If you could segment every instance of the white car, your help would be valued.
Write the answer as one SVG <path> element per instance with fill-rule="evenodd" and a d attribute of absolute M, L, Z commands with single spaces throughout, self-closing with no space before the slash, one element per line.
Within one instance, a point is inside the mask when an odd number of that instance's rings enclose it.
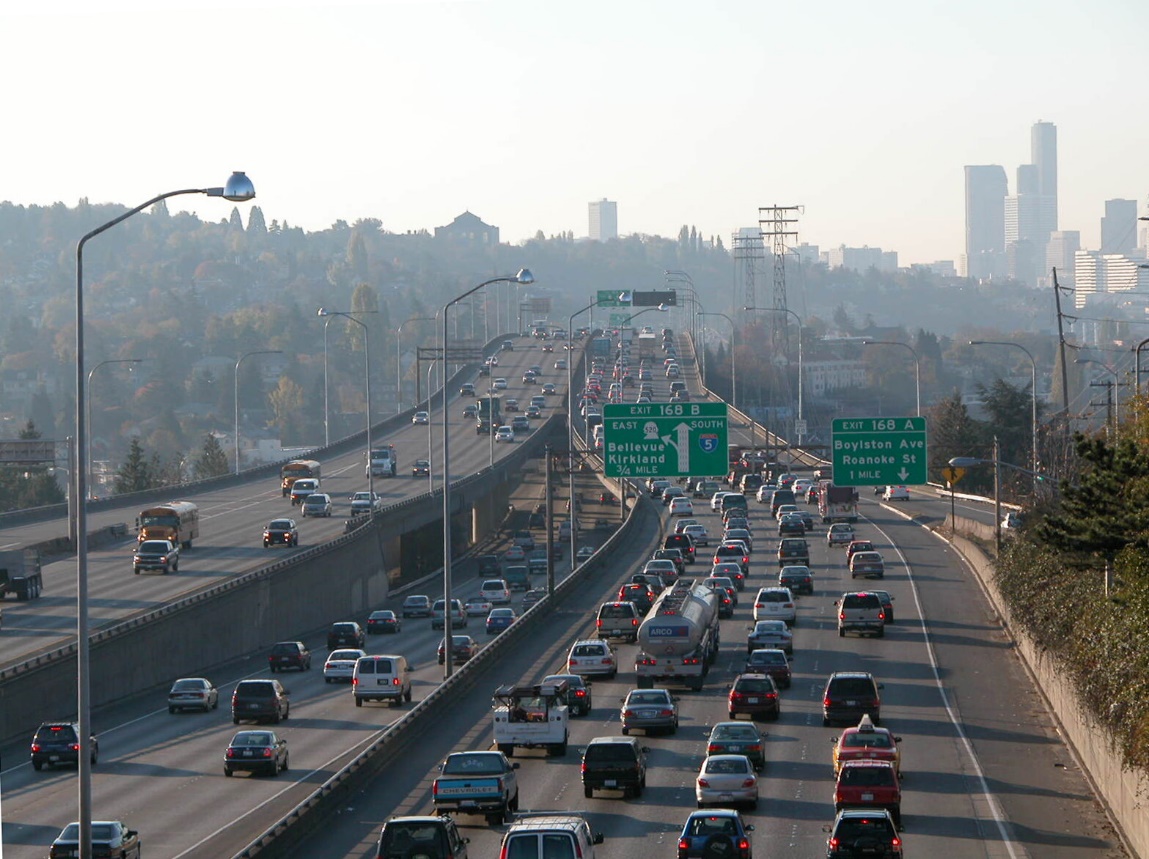
<path fill-rule="evenodd" d="M 799 513 L 800 511 L 796 504 L 782 504 L 778 506 L 775 517 L 777 521 L 781 521 L 786 515 L 790 514 Z"/>
<path fill-rule="evenodd" d="M 789 589 L 784 587 L 768 587 L 760 589 L 756 597 L 752 616 L 755 621 L 772 619 L 785 621 L 788 625 L 793 625 L 796 620 L 796 607 L 793 595 Z"/>
<path fill-rule="evenodd" d="M 722 499 L 725 495 L 732 494 L 728 491 L 718 491 L 713 494 L 710 504 L 712 512 L 720 512 Z"/>
<path fill-rule="evenodd" d="M 359 658 L 367 655 L 365 651 L 358 649 L 337 649 L 330 653 L 324 665 L 323 673 L 326 684 L 338 681 L 351 681 L 353 677 L 356 663 Z"/>
<path fill-rule="evenodd" d="M 690 499 L 683 497 L 673 497 L 669 504 L 669 513 L 673 516 L 688 516 L 693 515 L 693 506 Z"/>
<path fill-rule="evenodd" d="M 693 524 L 685 527 L 681 533 L 685 533 L 692 538 L 696 546 L 708 546 L 708 532 L 704 525 L 698 524 Z"/>
<path fill-rule="evenodd" d="M 464 605 L 464 610 L 468 616 L 473 616 L 486 617 L 494 606 L 490 600 L 481 596 L 476 596 L 467 600 Z"/>
<path fill-rule="evenodd" d="M 554 368 L 557 370 L 567 370 L 567 361 L 564 359 L 559 359 L 554 362 Z"/>
<path fill-rule="evenodd" d="M 890 485 L 886 487 L 883 497 L 883 501 L 908 501 L 910 497 L 907 486 L 902 485 L 894 486 Z"/>
<path fill-rule="evenodd" d="M 827 532 L 827 543 L 829 546 L 840 545 L 847 545 L 856 538 L 856 532 L 854 526 L 849 523 L 836 523 L 831 524 Z"/>
<path fill-rule="evenodd" d="M 618 670 L 618 663 L 613 650 L 606 641 L 594 639 L 578 640 L 572 646 L 567 658 L 567 673 L 576 674 L 584 677 L 591 676 L 604 676 L 614 679 Z"/>
<path fill-rule="evenodd" d="M 804 500 L 807 496 L 813 481 L 805 478 L 801 478 L 794 481 L 791 486 L 796 498 Z"/>
<path fill-rule="evenodd" d="M 484 581 L 480 589 L 479 594 L 480 598 L 487 600 L 494 605 L 509 605 L 511 602 L 511 592 L 507 582 L 503 579 L 489 579 Z"/>
<path fill-rule="evenodd" d="M 352 516 L 370 512 L 372 506 L 372 493 L 368 491 L 361 491 L 353 494 L 351 498 L 351 512 Z M 374 493 L 374 506 L 375 510 L 381 510 L 383 505 L 382 500 L 378 493 Z"/>
<path fill-rule="evenodd" d="M 494 390 L 506 390 L 508 386 L 507 378 L 499 377 L 493 380 L 492 386 Z"/>
<path fill-rule="evenodd" d="M 430 417 L 428 411 L 418 411 L 413 414 L 412 421 L 413 424 L 427 425 L 430 421 Z"/>
<path fill-rule="evenodd" d="M 758 778 L 753 766 L 745 755 L 731 754 L 709 755 L 702 764 L 696 780 L 696 798 L 698 809 L 710 805 L 718 805 L 725 808 L 740 804 L 755 810 L 758 804 Z"/>
<path fill-rule="evenodd" d="M 169 692 L 168 699 L 168 705 L 169 713 L 175 713 L 190 708 L 202 709 L 206 712 L 218 708 L 218 691 L 210 681 L 204 678 L 180 678 L 175 681 Z"/>
<path fill-rule="evenodd" d="M 512 427 L 504 425 L 497 428 L 494 440 L 497 443 L 513 443 L 515 440 L 515 434 Z"/>
<path fill-rule="evenodd" d="M 761 503 L 770 503 L 777 487 L 776 487 L 765 484 L 759 487 L 756 493 L 756 500 Z"/>
<path fill-rule="evenodd" d="M 303 517 L 331 517 L 332 505 L 330 496 L 325 493 L 313 493 L 303 500 L 301 507 Z"/>

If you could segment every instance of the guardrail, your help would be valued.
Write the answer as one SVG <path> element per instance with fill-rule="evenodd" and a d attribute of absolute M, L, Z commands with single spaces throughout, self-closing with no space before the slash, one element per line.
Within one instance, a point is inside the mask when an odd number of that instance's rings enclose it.
<path fill-rule="evenodd" d="M 376 740 L 315 790 L 310 796 L 273 824 L 239 853 L 234 859 L 247 859 L 283 855 L 323 824 L 329 814 L 342 805 L 346 795 L 356 792 L 361 784 L 375 775 L 402 751 L 404 741 L 422 727 L 425 718 L 431 718 L 457 701 L 459 692 L 473 684 L 475 675 L 505 651 L 514 647 L 544 623 L 546 616 L 566 598 L 582 575 L 598 567 L 626 538 L 636 518 L 639 503 L 650 503 L 644 500 L 632 506 L 620 528 L 602 545 L 591 560 L 572 568 L 571 574 L 555 586 L 553 599 L 549 594 L 533 606 L 516 622 L 447 679 L 399 720 L 381 732 Z"/>

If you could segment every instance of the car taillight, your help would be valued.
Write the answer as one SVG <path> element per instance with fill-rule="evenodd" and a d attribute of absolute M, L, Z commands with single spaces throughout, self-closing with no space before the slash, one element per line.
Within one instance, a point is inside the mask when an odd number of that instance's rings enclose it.
<path fill-rule="evenodd" d="M 605 657 L 601 659 L 601 664 L 608 665 L 612 665 L 614 662 L 613 658 L 609 657 Z"/>
<path fill-rule="evenodd" d="M 357 677 L 353 677 L 352 680 L 352 685 L 353 687 L 358 685 L 359 683 L 359 678 Z"/>
<path fill-rule="evenodd" d="M 883 620 L 884 622 L 885 618 L 885 614 L 883 610 L 882 612 L 879 612 L 879 619 Z"/>
<path fill-rule="evenodd" d="M 39 744 L 35 743 L 34 742 L 31 746 L 31 751 L 34 752 L 38 752 L 42 750 L 42 748 Z"/>
<path fill-rule="evenodd" d="M 733 690 L 730 694 L 730 699 L 732 702 L 740 700 L 744 697 L 743 693 L 738 692 Z"/>
<path fill-rule="evenodd" d="M 580 766 L 580 772 L 584 774 L 587 770 L 587 767 L 584 761 Z"/>
<path fill-rule="evenodd" d="M 749 778 L 744 780 L 742 787 L 747 788 L 753 787 L 757 781 L 753 778 Z"/>
<path fill-rule="evenodd" d="M 760 603 L 756 603 L 755 606 L 756 609 L 763 609 L 766 607 L 765 604 Z"/>
<path fill-rule="evenodd" d="M 629 709 L 625 709 L 622 713 L 623 717 L 632 717 L 635 715 L 633 710 Z"/>
<path fill-rule="evenodd" d="M 841 611 L 839 615 L 839 620 L 845 620 L 846 615 L 844 611 Z"/>
<path fill-rule="evenodd" d="M 769 692 L 764 695 L 768 699 L 776 699 L 777 697 L 777 693 L 775 692 Z"/>
<path fill-rule="evenodd" d="M 826 696 L 823 701 L 823 706 L 827 707 L 831 706 L 833 703 L 832 699 L 828 696 Z"/>
<path fill-rule="evenodd" d="M 602 621 L 603 620 L 600 619 L 596 620 L 596 628 L 597 628 L 601 629 L 602 625 Z"/>
<path fill-rule="evenodd" d="M 568 666 L 572 667 L 576 666 L 577 662 L 577 660 L 573 657 L 568 660 Z"/>
<path fill-rule="evenodd" d="M 715 754 L 719 753 L 721 746 L 717 744 L 712 743 L 708 745 L 708 754 Z"/>
<path fill-rule="evenodd" d="M 697 780 L 698 786 L 703 787 L 709 787 L 709 783 L 707 779 L 700 777 Z"/>
<path fill-rule="evenodd" d="M 226 752 L 226 757 L 231 758 L 235 756 L 235 751 L 234 749 L 229 747 Z"/>
<path fill-rule="evenodd" d="M 837 836 L 829 838 L 829 846 L 831 850 L 837 850 L 840 844 L 840 840 Z"/>
<path fill-rule="evenodd" d="M 263 757 L 268 758 L 272 756 L 273 752 L 271 748 L 265 748 L 263 751 Z"/>
<path fill-rule="evenodd" d="M 660 716 L 672 716 L 674 712 L 672 709 L 667 709 L 665 708 L 660 711 Z"/>
<path fill-rule="evenodd" d="M 896 835 L 892 840 L 892 846 L 895 848 L 900 848 L 901 844 L 901 840 Z"/>
<path fill-rule="evenodd" d="M 762 750 L 762 746 L 759 744 L 753 744 L 747 747 L 747 751 L 753 751 L 757 752 Z"/>

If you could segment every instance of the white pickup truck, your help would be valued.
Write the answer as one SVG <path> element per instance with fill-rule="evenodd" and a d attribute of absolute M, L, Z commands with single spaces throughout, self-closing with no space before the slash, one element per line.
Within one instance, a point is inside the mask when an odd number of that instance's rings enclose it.
<path fill-rule="evenodd" d="M 469 751 L 450 754 L 440 768 L 440 774 L 434 781 L 432 790 L 435 813 L 463 813 L 484 814 L 489 825 L 500 825 L 519 807 L 519 790 L 515 771 L 520 767 L 517 762 L 511 763 L 503 753 L 498 751 Z"/>
<path fill-rule="evenodd" d="M 513 757 L 515 747 L 545 748 L 549 756 L 562 756 L 566 755 L 569 736 L 569 710 L 566 702 L 568 691 L 566 681 L 539 685 L 503 686 L 496 689 L 493 698 L 493 734 L 498 751 Z"/>

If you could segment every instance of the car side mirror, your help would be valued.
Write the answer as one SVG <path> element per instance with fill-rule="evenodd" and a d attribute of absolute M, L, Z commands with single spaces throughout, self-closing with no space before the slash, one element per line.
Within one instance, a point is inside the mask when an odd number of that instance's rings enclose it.
<path fill-rule="evenodd" d="M 895 742 L 901 742 L 902 740 L 903 739 L 899 736 L 896 736 L 893 738 Z"/>
<path fill-rule="evenodd" d="M 877 687 L 879 690 L 884 688 L 884 684 L 878 682 Z"/>
<path fill-rule="evenodd" d="M 604 841 L 604 837 L 603 833 L 599 832 L 594 834 L 592 839 L 592 843 L 596 845 L 602 844 Z"/>
<path fill-rule="evenodd" d="M 832 832 L 832 825 L 826 824 L 828 825 L 823 825 L 822 830 L 823 832 L 830 833 Z"/>
<path fill-rule="evenodd" d="M 751 824 L 744 827 L 746 831 L 754 831 L 755 829 L 754 825 L 752 824 Z"/>
<path fill-rule="evenodd" d="M 641 746 L 641 751 L 648 754 L 650 752 L 650 748 L 645 746 Z"/>
<path fill-rule="evenodd" d="M 516 770 L 520 768 L 520 763 L 518 762 L 513 762 L 511 766 L 513 767 L 511 768 Z"/>

